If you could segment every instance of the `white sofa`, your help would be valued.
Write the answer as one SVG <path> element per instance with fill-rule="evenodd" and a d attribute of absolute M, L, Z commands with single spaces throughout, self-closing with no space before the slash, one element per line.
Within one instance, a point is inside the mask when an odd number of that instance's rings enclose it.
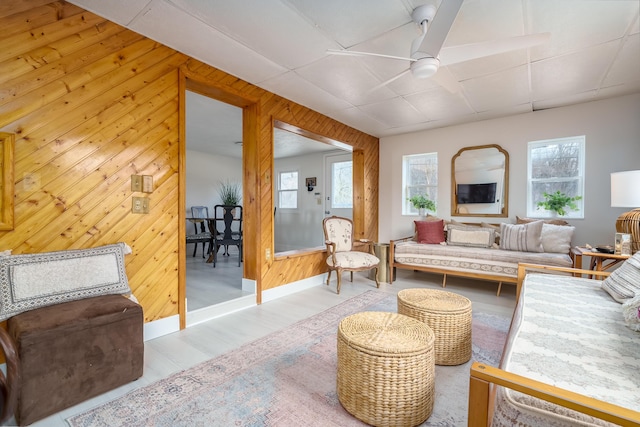
<path fill-rule="evenodd" d="M 467 277 L 498 282 L 497 296 L 500 295 L 502 283 L 516 284 L 518 263 L 528 263 L 561 267 L 573 267 L 573 261 L 570 252 L 573 227 L 568 227 L 542 223 L 537 227 L 539 243 L 535 245 L 540 252 L 529 250 L 513 250 L 517 247 L 524 249 L 532 249 L 524 246 L 509 247 L 500 236 L 513 225 L 466 224 L 443 222 L 443 226 L 446 230 L 444 243 L 421 243 L 418 231 L 412 236 L 390 241 L 389 262 L 390 273 L 395 268 L 422 271 L 443 274 L 443 287 L 445 287 L 447 275 Z M 389 282 L 393 282 L 393 274 L 388 274 Z M 416 228 L 423 224 L 416 222 Z M 515 224 L 521 226 L 529 227 L 525 224 Z M 548 243 L 544 245 L 546 239 Z"/>
<path fill-rule="evenodd" d="M 631 301 L 636 314 L 631 324 L 623 314 L 625 308 L 603 289 L 602 281 L 578 277 L 531 273 L 536 270 L 546 272 L 594 273 L 590 271 L 520 264 L 519 268 L 518 301 L 499 368 L 474 362 L 471 369 L 469 405 L 469 426 L 552 426 L 556 427 L 581 426 L 640 426 L 640 320 L 637 313 L 639 297 Z M 636 284 L 636 295 L 640 295 L 640 282 Z"/>

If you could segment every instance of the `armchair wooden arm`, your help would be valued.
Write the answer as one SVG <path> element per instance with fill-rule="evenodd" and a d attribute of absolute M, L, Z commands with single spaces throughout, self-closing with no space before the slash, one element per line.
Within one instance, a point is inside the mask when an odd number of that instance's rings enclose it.
<path fill-rule="evenodd" d="M 599 418 L 603 420 L 626 426 L 640 426 L 640 412 L 635 411 L 563 389 L 515 374 L 487 365 L 477 362 L 473 362 L 470 372 L 468 427 L 487 427 L 490 423 L 489 418 L 492 414 L 490 408 L 490 384 L 503 386 L 567 408 Z"/>

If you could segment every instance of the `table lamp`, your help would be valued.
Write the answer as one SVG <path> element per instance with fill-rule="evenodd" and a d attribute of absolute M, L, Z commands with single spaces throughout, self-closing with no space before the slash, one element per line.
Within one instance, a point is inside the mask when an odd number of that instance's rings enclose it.
<path fill-rule="evenodd" d="M 633 207 L 634 209 L 619 216 L 616 222 L 616 232 L 631 234 L 632 246 L 632 254 L 640 249 L 640 170 L 628 171 L 611 173 L 611 207 Z"/>

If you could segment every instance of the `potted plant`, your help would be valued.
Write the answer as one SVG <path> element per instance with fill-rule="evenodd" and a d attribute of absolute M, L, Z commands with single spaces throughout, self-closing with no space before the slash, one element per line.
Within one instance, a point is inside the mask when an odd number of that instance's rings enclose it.
<path fill-rule="evenodd" d="M 435 212 L 436 210 L 436 206 L 435 202 L 429 199 L 424 195 L 420 195 L 415 195 L 408 199 L 412 204 L 415 208 L 419 210 L 419 215 L 422 216 L 424 215 L 424 209 Z"/>
<path fill-rule="evenodd" d="M 578 210 L 578 208 L 575 202 L 583 198 L 580 196 L 571 197 L 560 191 L 556 191 L 555 193 L 543 193 L 545 200 L 537 203 L 537 207 L 538 209 L 542 208 L 548 211 L 554 212 L 561 216 L 565 216 L 567 213 L 565 209 Z"/>
<path fill-rule="evenodd" d="M 226 206 L 232 206 L 239 205 L 242 198 L 242 192 L 241 185 L 235 182 L 231 182 L 227 180 L 228 181 L 220 182 L 220 183 L 218 192 L 221 200 L 221 203 Z"/>

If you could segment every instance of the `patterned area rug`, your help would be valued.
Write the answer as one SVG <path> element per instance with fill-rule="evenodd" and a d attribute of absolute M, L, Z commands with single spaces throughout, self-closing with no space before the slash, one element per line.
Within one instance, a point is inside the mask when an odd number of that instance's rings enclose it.
<path fill-rule="evenodd" d="M 340 320 L 346 316 L 359 311 L 397 311 L 396 296 L 374 291 L 369 291 L 323 312 L 222 355 L 152 384 L 133 391 L 111 402 L 67 419 L 71 427 L 106 426 L 280 426 L 360 426 L 365 425 L 344 410 L 336 397 L 336 332 Z M 436 394 L 434 411 L 423 426 L 461 426 L 467 424 L 467 404 L 470 362 L 457 366 L 436 366 Z M 473 359 L 496 366 L 499 361 L 510 322 L 510 318 L 473 312 Z"/>

